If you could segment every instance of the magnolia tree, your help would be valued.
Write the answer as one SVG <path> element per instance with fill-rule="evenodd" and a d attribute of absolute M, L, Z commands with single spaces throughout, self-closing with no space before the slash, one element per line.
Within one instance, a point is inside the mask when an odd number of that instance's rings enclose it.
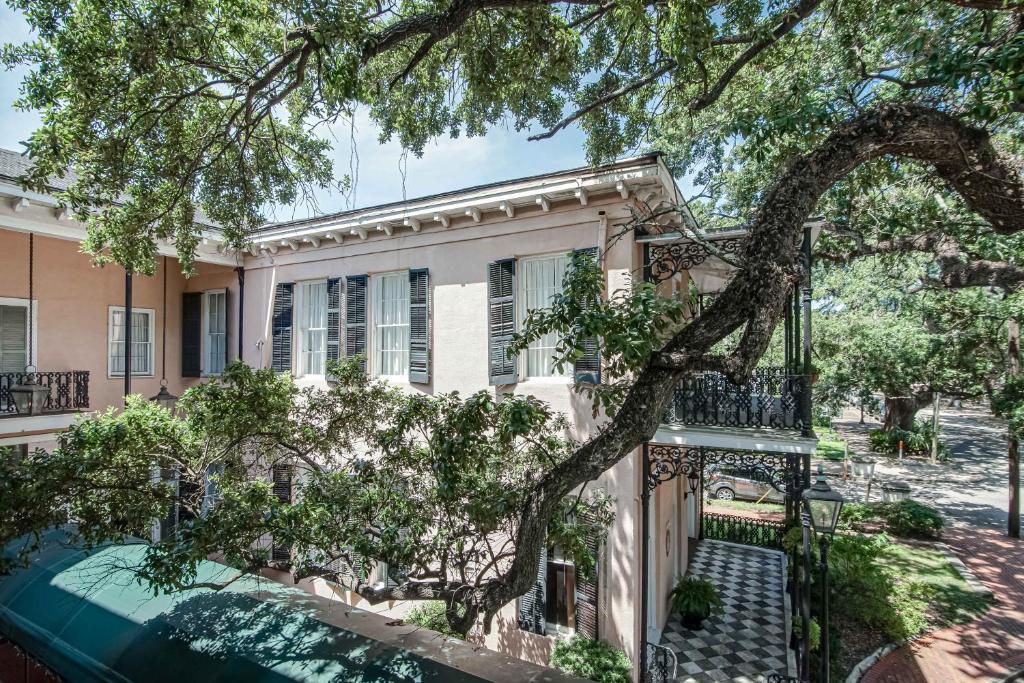
<path fill-rule="evenodd" d="M 88 251 L 134 272 L 152 272 L 156 239 L 173 239 L 187 272 L 197 242 L 196 209 L 220 222 L 231 245 L 240 250 L 268 204 L 289 204 L 333 180 L 323 125 L 367 111 L 382 133 L 416 154 L 436 135 L 481 134 L 501 120 L 545 138 L 575 124 L 585 131 L 591 161 L 606 159 L 654 139 L 675 143 L 675 169 L 704 168 L 710 191 L 698 211 L 705 220 L 724 215 L 749 232 L 734 277 L 705 312 L 685 323 L 643 286 L 619 296 L 603 291 L 595 268 L 578 268 L 570 278 L 571 297 L 560 297 L 525 335 L 557 331 L 562 337 L 561 360 L 572 359 L 586 341 L 598 336 L 613 379 L 594 396 L 609 418 L 594 437 L 550 450 L 525 443 L 527 435 L 542 442 L 558 429 L 538 422 L 545 409 L 523 398 L 499 405 L 484 397 L 388 402 L 378 426 L 349 431 L 331 417 L 345 412 L 343 391 L 310 397 L 308 407 L 280 407 L 271 414 L 299 454 L 322 439 L 352 444 L 368 436 L 386 463 L 394 459 L 390 480 L 373 487 L 377 460 L 365 474 L 323 474 L 309 463 L 309 505 L 275 507 L 265 485 L 240 485 L 238 495 L 260 497 L 277 511 L 271 530 L 260 508 L 230 501 L 232 470 L 225 468 L 221 509 L 193 523 L 204 548 L 238 548 L 232 559 L 243 566 L 250 560 L 235 539 L 276 532 L 297 550 L 346 548 L 372 556 L 372 544 L 389 544 L 411 570 L 393 591 L 447 591 L 473 615 L 490 614 L 532 586 L 544 536 L 565 511 L 565 500 L 652 436 L 679 377 L 696 368 L 714 369 L 743 382 L 766 349 L 793 286 L 804 276 L 798 251 L 805 222 L 843 190 L 890 167 L 911 166 L 990 236 L 1012 236 L 1024 232 L 1024 188 L 1014 146 L 1020 145 L 1022 4 L 1019 0 L 939 0 L 932 2 L 849 0 L 638 2 L 615 0 L 513 0 L 363 1 L 194 0 L 188 3 L 133 0 L 7 0 L 36 30 L 32 41 L 4 49 L 6 64 L 28 66 L 21 105 L 43 111 L 44 122 L 27 143 L 36 165 L 23 182 L 37 189 L 53 176 L 75 171 L 63 199 L 89 227 Z M 404 518 L 400 504 L 388 534 L 312 540 L 286 521 L 322 500 L 324 510 L 348 510 L 342 496 L 384 496 L 427 461 L 439 472 L 427 528 Z M 511 482 L 515 507 L 505 510 L 479 498 L 478 538 L 509 536 L 511 543 L 474 554 L 464 582 L 451 558 L 466 556 L 465 536 L 444 534 L 445 485 L 478 495 L 498 482 Z M 268 429 L 260 414 L 203 408 L 198 399 L 184 425 L 208 418 L 217 429 L 169 426 L 152 451 L 168 449 L 164 439 L 197 439 L 208 456 L 238 440 L 258 442 Z M 484 466 L 462 482 L 446 453 L 464 440 L 482 443 L 471 459 L 501 452 L 511 462 Z M 200 392 L 238 391 L 238 406 L 260 407 L 264 381 L 238 379 Z M 165 562 L 156 577 L 187 577 L 186 547 L 152 552 Z M 94 451 L 101 467 L 126 452 L 106 445 Z M 436 550 L 412 549 L 409 539 L 434 539 Z M 374 527 L 355 507 L 351 529 Z M 83 429 L 116 429 L 116 416 Z M 725 196 L 715 189 L 734 178 L 737 191 Z M 975 258 L 962 248 L 947 262 Z M 208 518 L 223 515 L 224 525 L 207 527 Z M 430 428 L 410 437 L 417 419 Z"/>

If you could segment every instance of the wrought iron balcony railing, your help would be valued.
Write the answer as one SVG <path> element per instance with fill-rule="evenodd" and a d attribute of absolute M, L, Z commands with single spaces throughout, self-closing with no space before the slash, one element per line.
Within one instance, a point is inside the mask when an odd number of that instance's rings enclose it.
<path fill-rule="evenodd" d="M 742 427 L 760 427 L 809 431 L 809 402 L 805 393 L 810 388 L 806 376 L 789 374 L 782 368 L 758 368 L 748 382 L 738 386 L 717 372 L 702 372 L 683 378 L 675 389 L 674 396 L 663 420 L 664 424 L 675 425 Z"/>
<path fill-rule="evenodd" d="M 44 413 L 57 413 L 89 409 L 89 371 L 52 371 L 34 373 L 38 383 L 46 387 L 48 391 L 43 410 Z M 0 417 L 17 416 L 17 409 L 10 392 L 11 388 L 19 384 L 26 375 L 21 371 L 11 373 L 0 373 Z"/>

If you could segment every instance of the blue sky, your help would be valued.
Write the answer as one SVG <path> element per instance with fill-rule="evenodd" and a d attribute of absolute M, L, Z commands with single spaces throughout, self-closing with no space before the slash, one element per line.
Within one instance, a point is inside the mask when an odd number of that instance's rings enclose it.
<path fill-rule="evenodd" d="M 526 139 L 529 134 L 502 127 L 493 128 L 486 137 L 474 138 L 439 139 L 427 147 L 422 158 L 407 156 L 403 189 L 402 149 L 394 141 L 380 146 L 377 139 L 378 132 L 365 115 L 358 115 L 355 128 L 355 144 L 358 160 L 358 171 L 354 201 L 337 190 L 320 192 L 316 198 L 317 205 L 280 208 L 271 219 L 283 220 L 356 207 L 361 207 L 480 184 L 584 165 L 583 135 L 575 126 L 562 132 L 550 140 L 530 143 Z M 0 147 L 17 150 L 40 120 L 36 113 L 15 111 L 13 107 L 24 71 L 0 71 Z M 352 160 L 350 152 L 352 132 L 348 124 L 339 124 L 328 132 L 334 148 L 335 176 L 339 178 L 350 171 Z M 30 36 L 28 28 L 22 17 L 4 4 L 0 4 L 0 43 L 21 42 Z"/>

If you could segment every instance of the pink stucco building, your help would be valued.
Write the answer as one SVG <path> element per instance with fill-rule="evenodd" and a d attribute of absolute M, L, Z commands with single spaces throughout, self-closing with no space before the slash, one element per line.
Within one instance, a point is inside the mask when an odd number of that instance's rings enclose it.
<path fill-rule="evenodd" d="M 161 245 L 162 257 L 154 277 L 133 276 L 132 392 L 154 396 L 163 377 L 175 395 L 239 357 L 248 364 L 291 373 L 302 384 L 325 385 L 324 363 L 340 355 L 366 353 L 368 370 L 412 393 L 472 392 L 482 389 L 536 395 L 571 418 L 575 438 L 585 438 L 599 426 L 587 399 L 572 392 L 573 377 L 557 374 L 549 363 L 553 339 L 542 339 L 513 362 L 505 358 L 502 344 L 530 308 L 543 304 L 558 288 L 571 251 L 602 248 L 608 292 L 644 277 L 656 282 L 665 296 L 693 298 L 694 309 L 727 281 L 731 267 L 668 229 L 630 232 L 611 242 L 608 237 L 635 212 L 659 205 L 682 205 L 678 190 L 660 155 L 650 154 L 596 168 L 582 168 L 449 192 L 439 195 L 263 227 L 246 253 L 225 253 L 212 227 L 200 250 L 197 277 L 183 279 L 171 245 Z M 498 616 L 487 646 L 537 663 L 546 663 L 554 640 L 580 630 L 608 642 L 638 661 L 642 641 L 658 643 L 669 616 L 668 597 L 675 580 L 688 569 L 690 541 L 701 535 L 701 496 L 693 493 L 685 470 L 721 462 L 720 453 L 773 453 L 779 473 L 803 466 L 814 449 L 806 403 L 797 294 L 787 315 L 786 368 L 761 374 L 755 387 L 734 387 L 710 375 L 684 383 L 653 442 L 624 459 L 593 483 L 614 497 L 616 518 L 601 554 L 597 583 L 578 586 L 570 563 L 552 555 L 539 579 L 544 599 L 539 606 L 508 605 Z M 21 191 L 15 180 L 25 160 L 9 152 L 0 154 L 0 445 L 45 445 L 79 413 L 121 406 L 123 393 L 125 273 L 115 265 L 97 269 L 79 250 L 84 228 L 65 217 L 54 197 Z M 6 391 L 30 360 L 52 385 L 50 406 L 41 416 L 18 416 Z M 303 584 L 312 592 L 360 602 L 335 584 L 319 580 Z M 575 368 L 590 381 L 599 381 L 600 361 L 595 356 Z M 644 460 L 673 468 L 682 477 L 648 473 Z M 684 211 L 671 217 L 675 224 L 693 227 L 693 218 Z M 729 249 L 741 233 L 714 236 Z M 522 612 L 540 609 L 532 627 Z M 404 605 L 375 606 L 401 615 Z"/>

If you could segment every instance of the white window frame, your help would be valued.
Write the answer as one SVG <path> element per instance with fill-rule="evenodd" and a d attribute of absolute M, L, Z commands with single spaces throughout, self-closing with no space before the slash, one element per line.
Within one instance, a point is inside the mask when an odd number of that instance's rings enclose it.
<path fill-rule="evenodd" d="M 31 320 L 28 321 L 31 331 L 31 357 L 37 365 L 39 360 L 38 351 L 38 313 L 39 307 L 37 298 L 31 301 Z M 15 307 L 22 307 L 28 309 L 30 300 L 25 298 L 0 297 L 0 305 Z M 26 355 L 25 362 L 28 363 L 29 351 L 27 343 L 26 345 Z"/>
<path fill-rule="evenodd" d="M 293 363 L 294 377 L 324 378 L 326 374 L 313 374 L 305 371 L 304 360 L 305 353 L 304 349 L 305 337 L 303 323 L 304 310 L 307 305 L 305 291 L 306 286 L 321 285 L 327 290 L 327 278 L 299 281 L 294 284 L 293 320 L 292 321 L 294 333 L 293 348 Z M 327 315 L 325 307 L 325 342 L 324 347 L 325 369 L 326 371 L 326 335 Z"/>
<path fill-rule="evenodd" d="M 373 274 L 369 277 L 370 283 L 368 290 L 369 301 L 367 308 L 367 328 L 368 365 L 371 376 L 396 381 L 408 381 L 409 365 L 408 353 L 409 349 L 409 338 L 408 329 L 410 325 L 408 306 L 410 295 L 408 283 L 408 270 L 398 270 Z M 382 280 L 386 277 L 405 276 L 406 294 L 407 310 L 406 319 L 407 336 L 405 366 L 404 372 L 394 375 L 385 375 L 380 372 L 378 354 L 379 335 L 377 334 L 378 300 Z"/>
<path fill-rule="evenodd" d="M 149 325 L 148 359 L 150 371 L 146 373 L 136 372 L 133 367 L 131 377 L 155 377 L 155 309 L 132 306 L 132 314 L 143 313 L 148 315 Z M 110 305 L 108 309 L 108 329 L 106 353 L 107 357 L 107 378 L 117 378 L 124 377 L 124 372 L 114 372 L 111 351 L 111 346 L 113 339 L 113 319 L 115 311 L 125 312 L 125 307 Z M 130 349 L 126 349 L 126 355 L 130 353 Z M 132 324 L 129 319 L 128 324 Z M 134 339 L 132 343 L 137 343 Z"/>
<path fill-rule="evenodd" d="M 209 300 L 212 295 L 224 295 L 224 329 L 225 367 L 228 362 L 227 334 L 228 330 L 227 297 L 227 288 L 202 291 L 202 329 L 201 350 L 202 354 L 201 371 L 202 376 L 220 376 L 219 372 L 215 373 L 210 370 L 210 356 L 211 348 L 209 334 Z"/>
<path fill-rule="evenodd" d="M 558 258 L 565 258 L 568 266 L 571 261 L 568 250 L 516 258 L 516 330 L 522 332 L 527 313 L 525 267 L 527 263 Z M 562 384 L 573 382 L 573 373 L 571 368 L 565 369 L 565 374 L 544 376 L 529 376 L 527 369 L 527 359 L 528 349 L 524 349 L 517 357 L 517 373 L 520 381 Z"/>

